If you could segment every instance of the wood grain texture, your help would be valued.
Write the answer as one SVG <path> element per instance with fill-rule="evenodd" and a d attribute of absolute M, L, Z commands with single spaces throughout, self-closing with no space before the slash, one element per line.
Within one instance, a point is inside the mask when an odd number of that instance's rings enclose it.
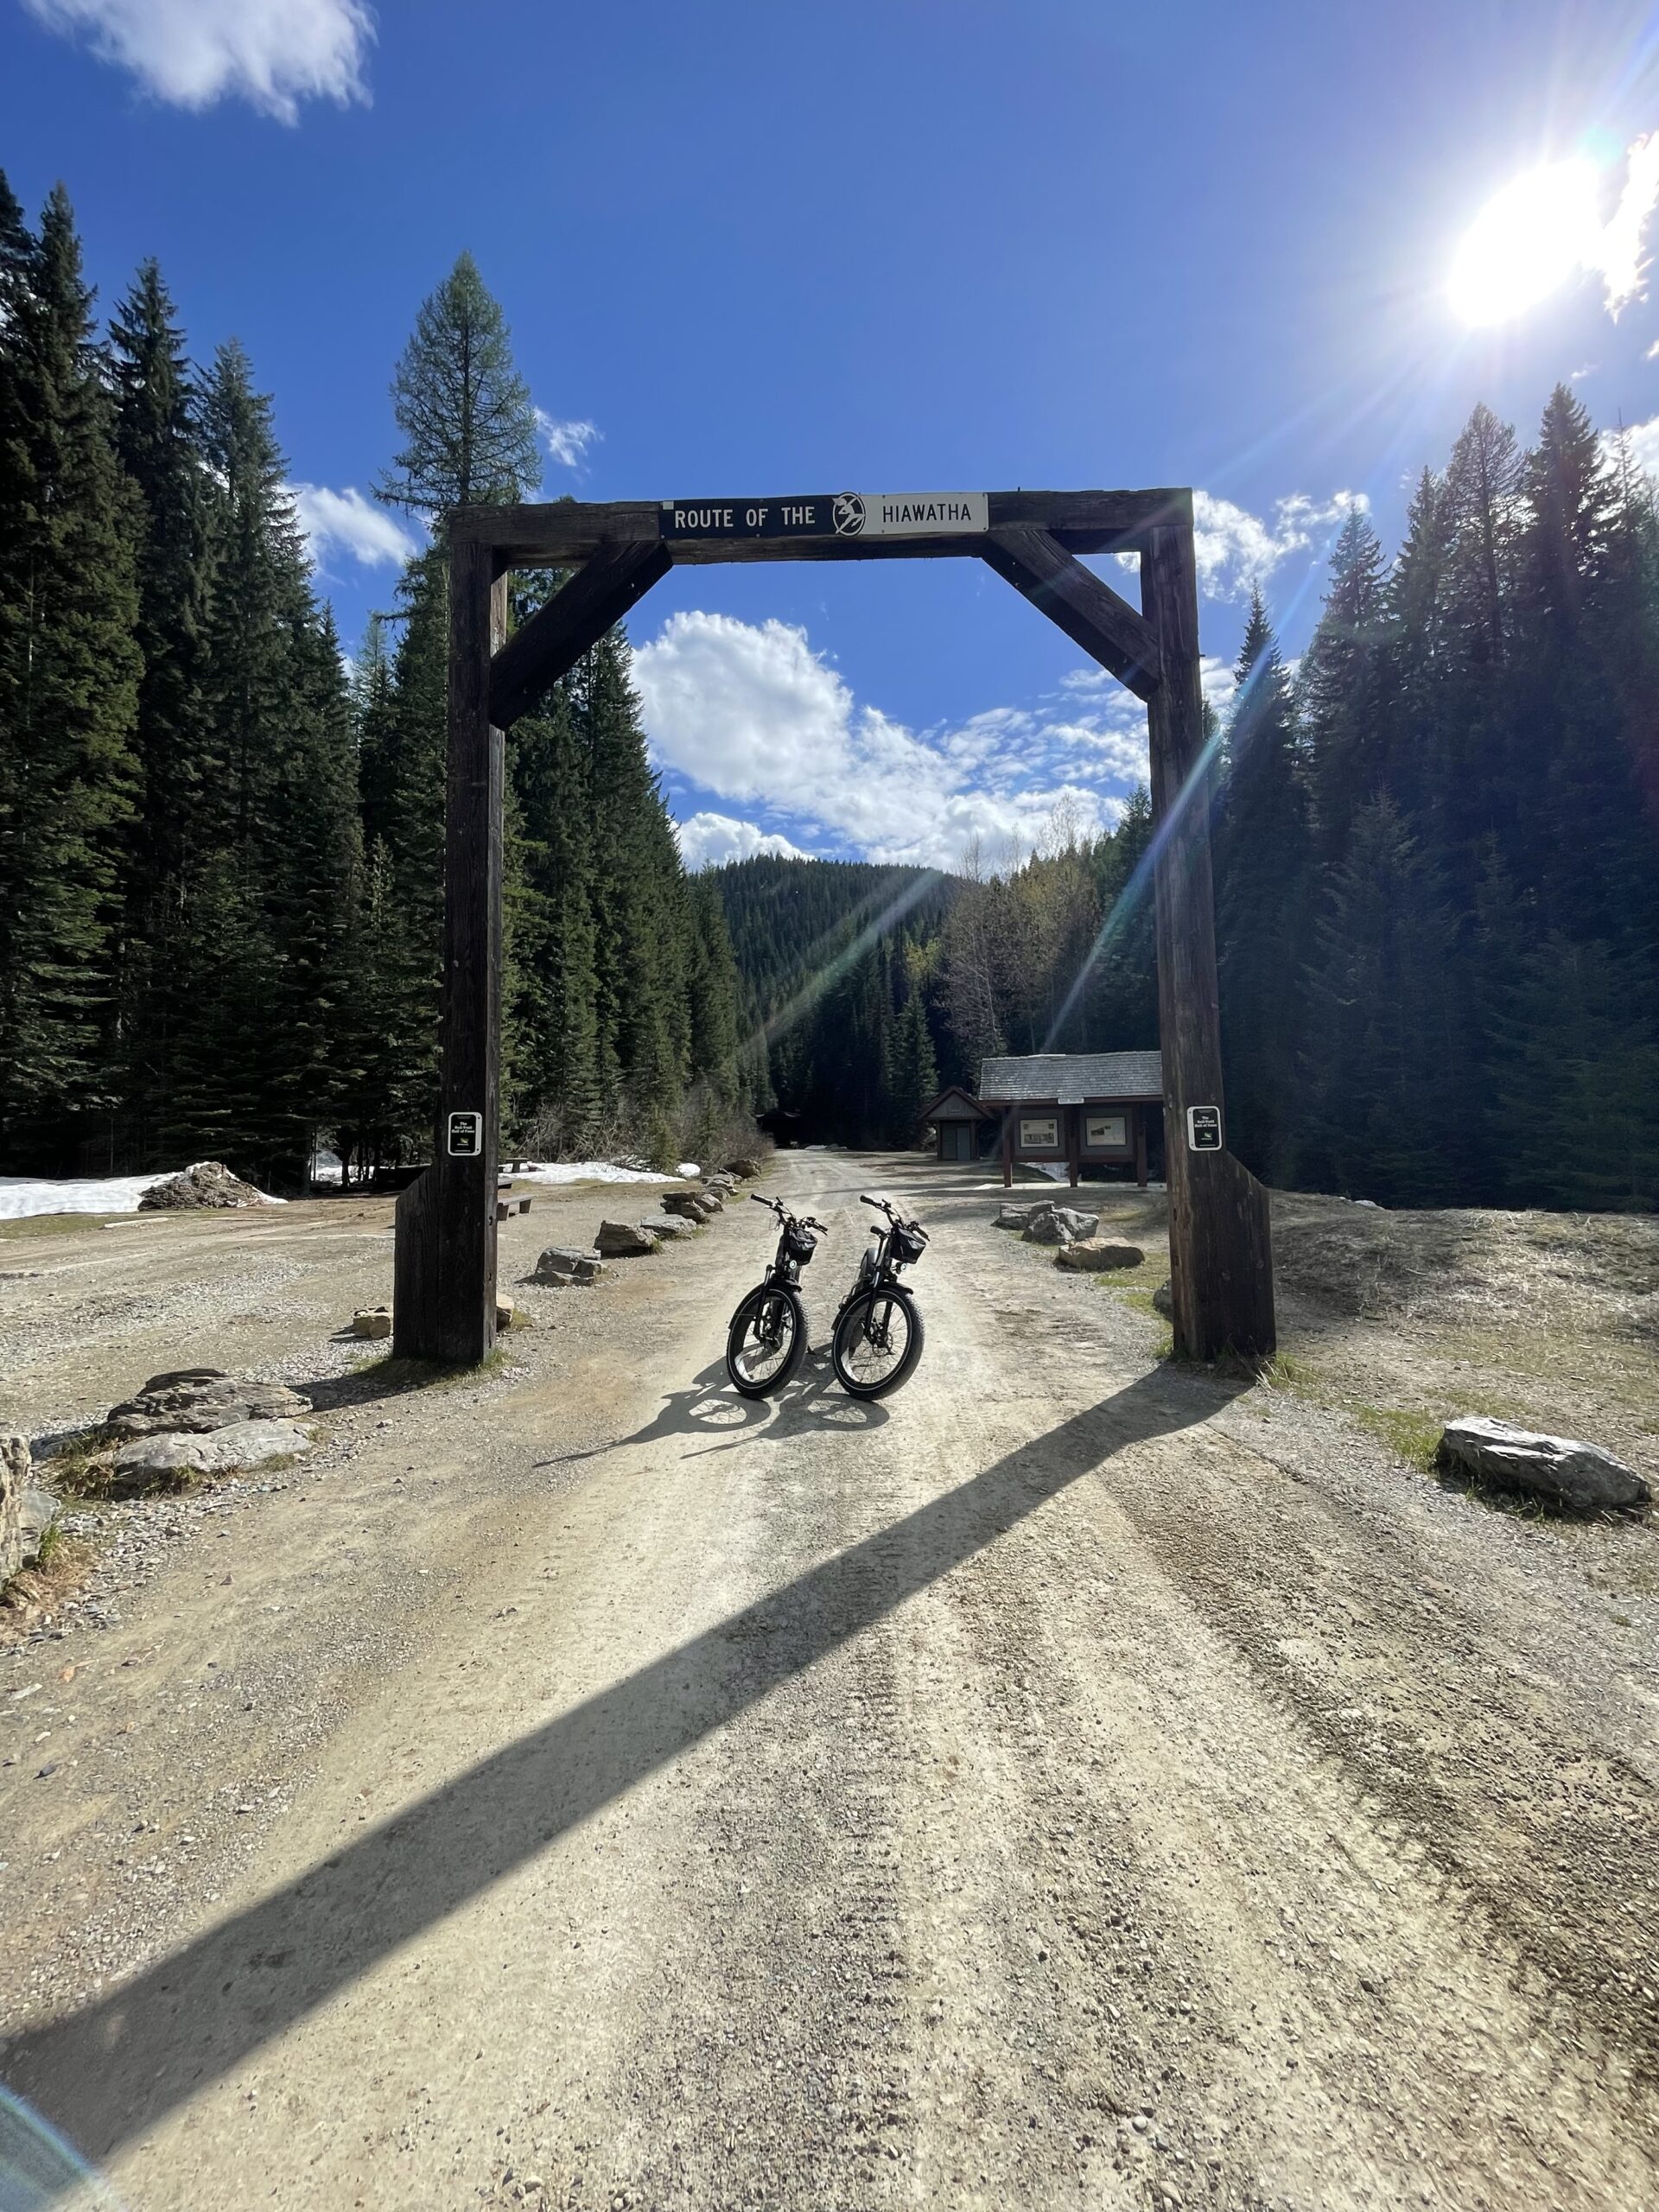
<path fill-rule="evenodd" d="M 672 564 L 671 550 L 660 539 L 603 546 L 495 653 L 490 670 L 489 712 L 493 724 L 505 731 L 626 613 Z"/>
<path fill-rule="evenodd" d="M 404 1249 L 402 1208 L 394 1274 L 401 1287 L 394 1311 L 394 1345 L 404 1356 L 474 1365 L 489 1355 L 495 1339 L 496 1216 L 502 893 L 504 737 L 490 722 L 488 703 L 492 649 L 505 638 L 507 587 L 487 544 L 462 538 L 450 546 L 448 754 L 439 1097 L 433 1164 L 416 1186 L 424 1195 L 410 1211 L 410 1244 Z M 444 1140 L 451 1111 L 481 1114 L 483 1145 L 474 1158 L 451 1158 Z"/>
<path fill-rule="evenodd" d="M 661 501 L 604 503 L 556 502 L 462 509 L 450 521 L 451 543 L 484 542 L 508 565 L 576 566 L 607 546 L 660 540 Z M 1019 491 L 988 493 L 990 527 L 1030 526 L 1047 531 L 1071 552 L 1141 550 L 1154 527 L 1191 524 L 1192 496 L 1185 487 L 1157 487 L 1145 490 Z M 971 556 L 983 553 L 983 541 L 976 533 L 935 538 L 859 538 L 826 536 L 673 541 L 676 564 L 752 561 Z"/>
<path fill-rule="evenodd" d="M 1142 700 L 1148 700 L 1161 679 L 1158 635 L 1146 620 L 1044 529 L 1023 524 L 993 527 L 982 558 L 1071 639 Z"/>
<path fill-rule="evenodd" d="M 1165 1089 L 1165 1135 L 1175 1349 L 1182 1357 L 1209 1361 L 1229 1351 L 1248 1357 L 1267 1357 L 1276 1347 L 1268 1193 L 1229 1151 L 1195 1154 L 1187 1149 L 1185 1113 L 1190 1103 L 1224 1109 L 1209 819 L 1213 779 L 1205 746 L 1193 548 L 1190 528 L 1171 526 L 1153 531 L 1141 563 L 1143 609 L 1162 645 L 1162 681 L 1148 702 L 1160 1042 Z"/>

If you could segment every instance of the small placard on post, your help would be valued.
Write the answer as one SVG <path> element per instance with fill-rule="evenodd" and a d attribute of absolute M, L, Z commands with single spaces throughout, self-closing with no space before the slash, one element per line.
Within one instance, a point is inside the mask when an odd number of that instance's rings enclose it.
<path fill-rule="evenodd" d="M 1188 1106 L 1186 1113 L 1188 1149 L 1196 1153 L 1221 1151 L 1223 1147 L 1222 1116 L 1220 1107 L 1212 1105 Z"/>
<path fill-rule="evenodd" d="M 482 1113 L 458 1111 L 448 1115 L 447 1129 L 447 1149 L 449 1155 L 454 1157 L 475 1158 L 481 1156 L 483 1121 Z"/>

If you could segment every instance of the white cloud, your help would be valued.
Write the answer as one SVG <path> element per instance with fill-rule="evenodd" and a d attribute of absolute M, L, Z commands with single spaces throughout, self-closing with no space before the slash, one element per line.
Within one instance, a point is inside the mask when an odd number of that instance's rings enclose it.
<path fill-rule="evenodd" d="M 1645 280 L 1649 263 L 1643 247 L 1648 224 L 1659 199 L 1659 131 L 1636 140 L 1628 149 L 1626 177 L 1617 207 L 1586 263 L 1602 276 L 1608 313 L 1616 319 L 1624 307 L 1646 296 Z"/>
<path fill-rule="evenodd" d="M 1116 818 L 1122 801 L 1097 788 L 1102 780 L 1128 785 L 1145 773 L 1144 711 L 1128 695 L 1065 718 L 1013 708 L 993 709 L 958 727 L 919 734 L 855 700 L 842 678 L 810 647 L 805 630 L 772 620 L 756 626 L 715 613 L 677 613 L 633 659 L 648 733 L 659 761 L 726 800 L 761 803 L 809 845 L 829 838 L 882 861 L 953 866 L 975 835 L 995 854 L 1035 846 L 1059 801 L 1071 800 L 1081 829 L 1090 831 Z"/>
<path fill-rule="evenodd" d="M 562 421 L 538 407 L 534 410 L 536 421 L 551 458 L 559 465 L 576 470 L 582 466 L 590 446 L 602 439 L 602 434 L 591 421 Z"/>
<path fill-rule="evenodd" d="M 804 857 L 802 850 L 780 834 L 766 832 L 757 823 L 705 810 L 674 825 L 684 864 L 692 870 L 764 854 L 788 857 Z"/>
<path fill-rule="evenodd" d="M 1195 559 L 1200 591 L 1213 600 L 1242 603 L 1248 600 L 1253 584 L 1262 583 L 1281 563 L 1335 531 L 1352 510 L 1369 511 L 1370 500 L 1365 493 L 1340 490 L 1321 503 L 1299 493 L 1276 500 L 1270 521 L 1205 490 L 1193 493 Z M 1131 573 L 1139 570 L 1138 553 L 1116 555 L 1118 563 Z"/>
<path fill-rule="evenodd" d="M 1199 587 L 1211 599 L 1241 601 L 1248 598 L 1252 584 L 1264 582 L 1282 562 L 1336 530 L 1352 509 L 1369 506 L 1366 494 L 1341 490 L 1323 504 L 1299 493 L 1277 500 L 1269 522 L 1230 502 L 1201 490 L 1194 493 L 1195 546 Z"/>
<path fill-rule="evenodd" d="M 327 551 L 337 547 L 363 566 L 400 566 L 419 550 L 418 543 L 386 509 L 353 487 L 340 492 L 302 483 L 289 486 L 298 522 L 311 546 L 314 559 L 322 567 Z"/>
<path fill-rule="evenodd" d="M 204 110 L 226 96 L 238 96 L 285 124 L 296 122 L 300 100 L 323 96 L 342 104 L 368 99 L 361 72 L 373 31 L 372 15 L 361 0 L 24 0 L 40 22 L 68 37 L 84 32 L 99 58 L 128 68 L 159 99 L 192 110 Z"/>

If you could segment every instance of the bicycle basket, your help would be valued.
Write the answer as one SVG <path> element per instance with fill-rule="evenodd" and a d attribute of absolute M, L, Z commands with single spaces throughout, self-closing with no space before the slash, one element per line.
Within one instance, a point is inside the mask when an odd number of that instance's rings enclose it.
<path fill-rule="evenodd" d="M 809 1261 L 816 1249 L 817 1238 L 813 1233 L 797 1223 L 785 1230 L 785 1247 L 790 1258 L 798 1264 L 804 1264 Z"/>
<path fill-rule="evenodd" d="M 915 1265 L 925 1253 L 928 1241 L 926 1235 L 918 1225 L 897 1223 L 893 1230 L 893 1249 L 894 1257 L 903 1265 Z"/>

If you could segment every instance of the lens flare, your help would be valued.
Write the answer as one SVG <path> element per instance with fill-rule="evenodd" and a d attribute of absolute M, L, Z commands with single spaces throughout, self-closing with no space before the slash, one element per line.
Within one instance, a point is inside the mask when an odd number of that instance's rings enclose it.
<path fill-rule="evenodd" d="M 1599 265 L 1603 230 L 1599 207 L 1599 172 L 1594 163 L 1580 157 L 1544 166 L 1517 177 L 1490 200 L 1465 234 L 1454 258 L 1447 289 L 1452 308 L 1464 321 L 1474 326 L 1514 319 L 1540 302 L 1583 270 Z"/>

